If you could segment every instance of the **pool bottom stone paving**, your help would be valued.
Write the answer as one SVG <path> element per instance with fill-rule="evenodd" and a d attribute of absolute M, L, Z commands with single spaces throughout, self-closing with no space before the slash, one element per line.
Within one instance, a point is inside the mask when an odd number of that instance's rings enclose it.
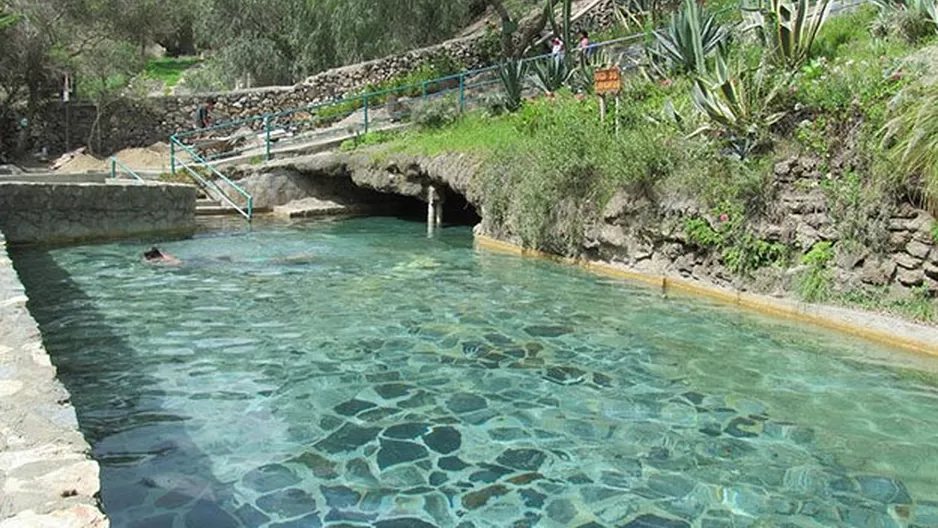
<path fill-rule="evenodd" d="M 380 528 L 549 526 L 653 528 L 803 526 L 938 527 L 937 419 L 926 414 L 938 400 L 938 387 L 901 374 L 933 364 L 837 336 L 759 319 L 695 301 L 664 299 L 651 290 L 589 276 L 557 265 L 472 252 L 466 230 L 449 230 L 433 242 L 419 236 L 420 225 L 374 219 L 259 229 L 249 234 L 215 235 L 166 245 L 188 264 L 176 269 L 149 269 L 135 262 L 132 244 L 21 252 L 16 256 L 47 343 L 74 398 L 80 422 L 102 468 L 102 500 L 114 526 L 141 528 L 375 526 Z M 301 249 L 316 256 L 311 262 L 282 259 Z"/>

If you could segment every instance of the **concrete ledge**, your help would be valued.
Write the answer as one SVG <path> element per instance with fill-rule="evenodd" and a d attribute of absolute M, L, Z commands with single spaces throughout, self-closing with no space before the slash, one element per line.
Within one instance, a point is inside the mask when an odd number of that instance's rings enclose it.
<path fill-rule="evenodd" d="M 106 528 L 110 523 L 98 507 L 99 465 L 88 457 L 90 448 L 80 432 L 74 408 L 69 403 L 70 395 L 56 378 L 56 371 L 43 346 L 38 326 L 26 309 L 27 296 L 7 254 L 4 237 L 0 233 L 0 528 Z"/>
<path fill-rule="evenodd" d="M 197 188 L 189 185 L 164 183 L 144 183 L 121 180 L 110 180 L 105 183 L 52 183 L 0 182 L 0 226 L 9 244 L 63 243 L 162 234 L 190 234 L 196 230 L 195 211 Z"/>
<path fill-rule="evenodd" d="M 21 174 L 13 176 L 0 176 L 0 182 L 39 183 L 95 183 L 104 184 L 109 177 L 109 173 L 53 173 L 35 173 Z"/>
<path fill-rule="evenodd" d="M 807 323 L 894 347 L 932 356 L 938 356 L 938 328 L 920 325 L 882 315 L 826 305 L 818 305 L 730 290 L 683 279 L 642 273 L 614 264 L 565 258 L 519 247 L 513 244 L 482 235 L 475 235 L 475 244 L 480 248 L 518 255 L 545 258 L 577 266 L 599 274 L 642 283 L 661 288 L 663 292 L 672 292 L 701 296 L 766 314 Z"/>

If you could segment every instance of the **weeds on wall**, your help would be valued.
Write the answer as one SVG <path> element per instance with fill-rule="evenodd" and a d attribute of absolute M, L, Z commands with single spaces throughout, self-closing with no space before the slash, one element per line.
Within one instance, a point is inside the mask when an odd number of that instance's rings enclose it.
<path fill-rule="evenodd" d="M 831 265 L 835 256 L 832 244 L 828 241 L 815 244 L 802 258 L 800 263 L 807 267 L 801 276 L 799 283 L 800 295 L 806 302 L 820 302 L 829 300 L 832 294 L 832 287 L 831 282 L 832 278 Z"/>

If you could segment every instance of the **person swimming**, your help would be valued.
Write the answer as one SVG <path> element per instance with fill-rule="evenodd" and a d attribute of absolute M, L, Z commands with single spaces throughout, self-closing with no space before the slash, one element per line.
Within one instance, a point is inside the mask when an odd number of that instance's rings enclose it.
<path fill-rule="evenodd" d="M 144 262 L 156 265 L 179 265 L 183 263 L 180 260 L 173 256 L 163 252 L 157 247 L 153 246 L 143 254 Z"/>

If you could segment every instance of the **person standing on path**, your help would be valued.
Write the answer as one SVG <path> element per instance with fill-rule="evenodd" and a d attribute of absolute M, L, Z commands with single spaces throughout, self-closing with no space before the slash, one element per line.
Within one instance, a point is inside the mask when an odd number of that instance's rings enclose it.
<path fill-rule="evenodd" d="M 198 108 L 195 117 L 195 129 L 204 129 L 213 126 L 214 120 L 211 113 L 215 106 L 216 100 L 213 96 L 206 99 L 205 103 Z"/>
<path fill-rule="evenodd" d="M 593 49 L 590 42 L 587 30 L 580 30 L 578 34 L 578 50 L 582 53 L 585 58 L 588 58 L 592 55 Z"/>
<path fill-rule="evenodd" d="M 560 62 L 563 58 L 564 52 L 564 43 L 562 39 L 558 36 L 554 35 L 551 41 L 551 52 L 553 57 L 556 62 Z"/>

